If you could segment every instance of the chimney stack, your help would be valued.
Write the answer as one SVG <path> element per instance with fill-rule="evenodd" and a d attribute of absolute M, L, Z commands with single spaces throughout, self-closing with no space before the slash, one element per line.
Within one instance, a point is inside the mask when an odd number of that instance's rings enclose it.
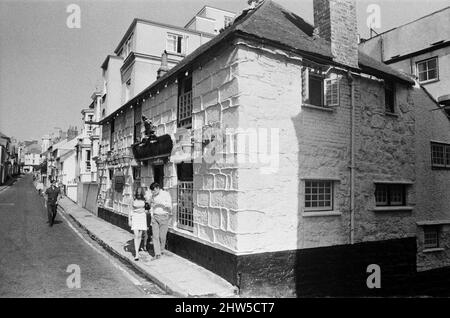
<path fill-rule="evenodd" d="M 164 51 L 161 58 L 161 65 L 157 72 L 157 79 L 158 79 L 164 75 L 169 71 L 168 62 L 168 55 L 165 49 Z"/>
<path fill-rule="evenodd" d="M 313 0 L 314 12 L 314 23 L 318 34 L 321 38 L 331 42 L 331 51 L 334 57 L 334 61 L 352 67 L 358 67 L 358 37 L 356 11 L 356 0 Z"/>

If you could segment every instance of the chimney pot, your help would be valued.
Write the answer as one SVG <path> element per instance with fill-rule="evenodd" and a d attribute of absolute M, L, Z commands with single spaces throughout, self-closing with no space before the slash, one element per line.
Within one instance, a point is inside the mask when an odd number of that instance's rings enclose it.
<path fill-rule="evenodd" d="M 164 75 L 169 71 L 168 62 L 168 55 L 166 50 L 163 51 L 161 58 L 161 65 L 157 72 L 157 79 L 158 79 Z"/>

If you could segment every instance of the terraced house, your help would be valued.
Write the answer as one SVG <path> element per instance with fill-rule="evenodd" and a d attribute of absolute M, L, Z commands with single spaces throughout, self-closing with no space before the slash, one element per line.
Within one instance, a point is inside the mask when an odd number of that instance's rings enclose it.
<path fill-rule="evenodd" d="M 367 295 L 394 294 L 417 282 L 417 271 L 449 266 L 449 193 L 446 148 L 439 145 L 450 142 L 450 123 L 445 113 L 412 78 L 358 51 L 355 0 L 314 0 L 314 27 L 271 0 L 265 0 L 244 11 L 221 33 L 189 54 L 169 70 L 164 58 L 158 79 L 117 109 L 100 120 L 102 127 L 101 155 L 97 165 L 102 183 L 98 215 L 124 228 L 132 192 L 135 185 L 148 186 L 155 180 L 171 193 L 174 202 L 174 215 L 168 237 L 168 249 L 218 274 L 239 287 L 242 294 L 293 295 Z M 366 284 L 368 265 L 378 265 L 381 270 L 383 289 L 369 289 Z M 150 119 L 151 124 L 142 122 L 142 115 Z"/>

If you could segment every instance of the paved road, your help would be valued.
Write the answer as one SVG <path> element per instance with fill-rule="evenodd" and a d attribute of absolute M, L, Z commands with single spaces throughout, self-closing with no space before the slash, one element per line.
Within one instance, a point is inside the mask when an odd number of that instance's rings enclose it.
<path fill-rule="evenodd" d="M 0 192 L 0 297 L 161 297 L 165 297 L 164 293 L 156 286 L 141 279 L 112 257 L 104 256 L 89 245 L 68 226 L 67 220 L 58 214 L 56 218 L 57 222 L 53 227 L 48 227 L 46 212 L 42 199 L 35 191 L 30 174 L 18 179 L 16 183 Z M 77 264 L 81 271 L 81 288 L 68 288 L 66 281 L 71 273 L 66 272 L 70 264 Z M 94 241 L 90 240 L 91 245 L 98 246 Z M 142 285 L 136 284 L 136 278 Z M 85 239 L 90 239 L 84 234 Z"/>

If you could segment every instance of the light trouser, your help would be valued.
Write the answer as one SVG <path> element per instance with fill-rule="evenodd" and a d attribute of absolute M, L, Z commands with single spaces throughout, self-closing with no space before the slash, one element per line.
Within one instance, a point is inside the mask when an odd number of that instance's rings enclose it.
<path fill-rule="evenodd" d="M 161 254 L 161 252 L 165 251 L 166 239 L 168 228 L 169 214 L 154 214 L 151 221 L 152 229 L 152 238 L 154 251 L 156 256 Z"/>

